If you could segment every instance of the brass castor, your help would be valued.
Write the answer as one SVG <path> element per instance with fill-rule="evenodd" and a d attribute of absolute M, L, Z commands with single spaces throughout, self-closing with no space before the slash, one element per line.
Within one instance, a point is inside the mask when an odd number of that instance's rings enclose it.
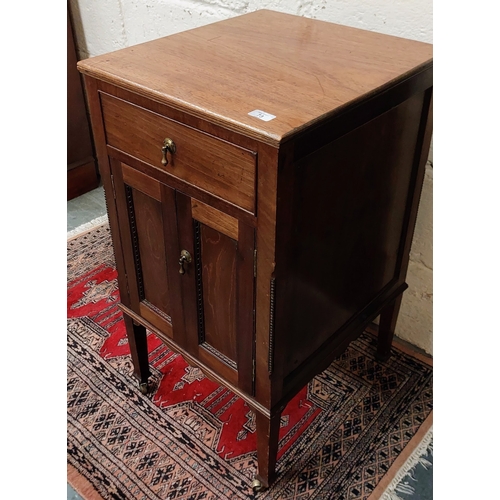
<path fill-rule="evenodd" d="M 266 489 L 265 488 L 259 479 L 255 478 L 254 479 L 252 483 L 252 488 L 254 493 L 257 493 L 262 491 Z"/>
<path fill-rule="evenodd" d="M 140 383 L 139 386 L 139 388 L 142 394 L 145 395 L 148 393 L 148 384 L 146 383 Z"/>

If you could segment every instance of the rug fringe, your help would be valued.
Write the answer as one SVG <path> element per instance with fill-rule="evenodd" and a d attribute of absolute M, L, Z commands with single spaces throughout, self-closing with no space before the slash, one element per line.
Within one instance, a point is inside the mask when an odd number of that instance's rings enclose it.
<path fill-rule="evenodd" d="M 415 466 L 419 464 L 423 466 L 426 470 L 433 464 L 423 457 L 433 451 L 433 427 L 431 426 L 424 437 L 421 442 L 399 470 L 380 498 L 380 500 L 404 500 L 396 493 L 403 493 L 409 495 L 413 495 L 416 489 L 406 481 L 403 484 L 403 480 L 408 478 L 416 481 L 412 473 Z"/>
<path fill-rule="evenodd" d="M 72 230 L 67 233 L 67 239 L 70 239 L 80 235 L 81 234 L 90 230 L 97 226 L 101 225 L 108 222 L 108 215 L 104 214 L 103 216 L 98 217 L 94 219 L 89 222 L 83 224 Z"/>
<path fill-rule="evenodd" d="M 68 463 L 67 466 L 67 481 L 76 492 L 79 495 L 85 500 L 104 500 L 102 496 L 98 492 L 95 488 L 83 475 L 78 472 L 78 470 Z"/>

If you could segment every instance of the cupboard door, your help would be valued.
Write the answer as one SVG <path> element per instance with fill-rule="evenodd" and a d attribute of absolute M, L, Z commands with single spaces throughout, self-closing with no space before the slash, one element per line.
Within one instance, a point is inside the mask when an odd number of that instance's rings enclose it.
<path fill-rule="evenodd" d="M 179 250 L 188 252 L 192 262 L 184 261 L 178 268 L 181 284 L 183 303 L 185 333 L 188 350 L 207 366 L 247 393 L 252 394 L 253 388 L 254 306 L 254 229 L 238 220 L 182 193 L 176 192 Z"/>
<path fill-rule="evenodd" d="M 178 318 L 173 314 L 174 306 L 171 299 L 171 292 L 179 288 L 178 277 L 168 269 L 169 265 L 175 266 L 178 252 L 176 237 L 175 202 L 175 191 L 171 188 L 119 161 L 111 159 L 112 172 L 119 220 L 121 240 L 126 270 L 130 305 L 131 309 L 148 321 L 161 332 L 174 340 L 176 329 L 182 322 L 182 318 Z M 179 334 L 182 334 L 182 327 L 178 327 Z"/>

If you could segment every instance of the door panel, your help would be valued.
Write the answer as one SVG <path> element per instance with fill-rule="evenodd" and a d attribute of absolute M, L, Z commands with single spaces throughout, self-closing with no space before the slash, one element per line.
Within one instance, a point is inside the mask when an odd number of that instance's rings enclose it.
<path fill-rule="evenodd" d="M 131 308 L 160 331 L 215 372 L 250 395 L 253 395 L 254 317 L 254 228 L 233 217 L 188 196 L 115 159 L 111 159 L 111 164 Z M 187 258 L 181 267 L 179 260 L 183 251 Z"/>
<path fill-rule="evenodd" d="M 147 258 L 141 258 L 141 265 L 143 290 L 141 299 L 166 315 L 170 321 L 170 308 L 165 248 L 161 236 L 163 231 L 162 208 L 160 202 L 131 187 L 135 213 L 138 243 L 140 256 L 147 256 Z"/>
<path fill-rule="evenodd" d="M 131 304 L 131 308 L 169 337 L 173 338 L 171 304 L 169 289 L 168 267 L 170 258 L 166 256 L 169 248 L 164 241 L 170 239 L 165 236 L 165 229 L 173 223 L 165 220 L 166 207 L 170 207 L 171 214 L 175 219 L 175 194 L 173 189 L 167 187 L 122 163 L 112 159 L 111 163 L 115 189 L 116 200 L 120 222 L 122 244 Z"/>
<path fill-rule="evenodd" d="M 207 344 L 206 348 L 224 356 L 230 366 L 237 368 L 236 308 L 237 302 L 237 252 L 238 242 L 211 228 L 195 220 L 195 241 L 199 238 L 200 255 L 196 255 L 196 259 L 200 259 L 201 267 L 201 284 L 203 300 L 204 326 L 203 331 L 199 332 L 202 345 Z"/>
<path fill-rule="evenodd" d="M 180 248 L 189 251 L 193 258 L 192 263 L 187 265 L 185 274 L 181 275 L 186 341 L 190 352 L 207 365 L 249 394 L 252 394 L 253 380 L 253 357 L 254 329 L 253 320 L 254 298 L 253 258 L 254 248 L 254 229 L 238 221 L 229 221 L 226 214 L 218 215 L 216 210 L 212 209 L 208 218 L 204 209 L 200 211 L 198 203 L 178 191 L 176 197 L 178 228 Z M 221 231 L 222 226 L 227 229 L 228 225 L 234 229 Z M 204 221 L 197 220 L 198 214 L 205 214 L 198 217 Z M 227 233 L 238 238 L 230 237 Z M 221 227 L 221 219 L 224 223 Z"/>

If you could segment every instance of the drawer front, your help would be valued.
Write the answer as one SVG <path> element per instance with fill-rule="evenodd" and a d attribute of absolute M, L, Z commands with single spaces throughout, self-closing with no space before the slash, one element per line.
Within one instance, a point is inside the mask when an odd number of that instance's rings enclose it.
<path fill-rule="evenodd" d="M 109 145 L 163 170 L 180 179 L 217 196 L 253 213 L 255 209 L 255 182 L 256 154 L 252 152 L 171 120 L 155 113 L 107 94 L 101 94 L 102 107 L 107 141 Z M 169 138 L 175 143 L 176 149 L 175 154 L 167 153 L 168 165 L 162 166 L 162 149 L 164 138 Z"/>

